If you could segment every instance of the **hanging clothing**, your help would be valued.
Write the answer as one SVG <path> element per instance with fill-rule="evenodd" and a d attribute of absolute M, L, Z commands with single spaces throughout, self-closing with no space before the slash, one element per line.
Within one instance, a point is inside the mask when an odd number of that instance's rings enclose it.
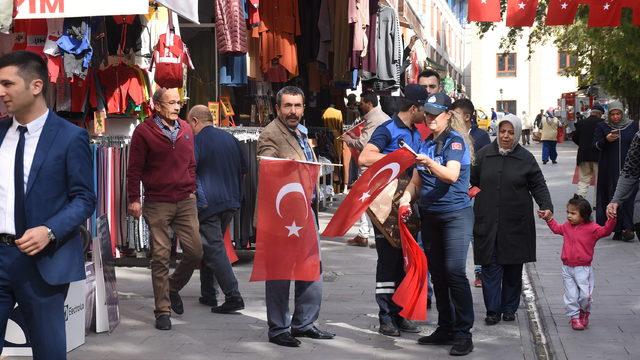
<path fill-rule="evenodd" d="M 378 8 L 379 10 L 378 0 L 369 0 L 369 25 L 366 31 L 366 35 L 368 40 L 366 53 L 364 55 L 361 60 L 361 64 L 362 74 L 361 73 L 362 80 L 369 80 L 375 77 L 377 70 L 377 51 L 376 47 L 377 41 L 378 17 Z"/>
<path fill-rule="evenodd" d="M 107 113 L 112 114 L 122 114 L 126 112 L 128 104 L 128 99 L 131 99 L 135 105 L 139 105 L 145 101 L 143 87 L 144 85 L 137 74 L 135 69 L 125 64 L 119 64 L 107 68 L 98 72 L 98 76 L 103 88 L 105 98 L 107 105 Z"/>
<path fill-rule="evenodd" d="M 333 56 L 333 79 L 336 81 L 351 84 L 350 63 L 350 57 L 349 53 L 351 41 L 349 35 L 350 35 L 348 17 L 348 11 L 349 3 L 344 0 L 333 0 L 330 4 L 333 16 L 332 42 Z"/>
<path fill-rule="evenodd" d="M 219 61 L 220 66 L 219 81 L 220 85 L 227 86 L 244 86 L 248 84 L 246 57 L 243 53 L 242 55 L 236 55 L 220 56 Z"/>
<path fill-rule="evenodd" d="M 321 0 L 318 19 L 317 22 L 317 26 L 319 33 L 319 40 L 317 60 L 327 68 L 329 67 L 329 53 L 331 48 L 332 36 L 332 25 L 331 13 L 329 5 L 332 0 Z"/>
<path fill-rule="evenodd" d="M 5 34 L 10 34 L 13 14 L 13 1 L 8 0 L 0 1 L 0 33 Z"/>
<path fill-rule="evenodd" d="M 133 51 L 133 52 L 140 51 L 142 46 L 141 36 L 142 28 L 140 17 L 136 15 L 131 15 L 129 16 L 110 16 L 106 17 L 106 25 L 108 37 L 108 51 L 109 55 L 113 55 L 126 54 Z"/>
<path fill-rule="evenodd" d="M 59 47 L 63 52 L 64 69 L 67 77 L 71 78 L 76 75 L 83 79 L 86 77 L 88 69 L 90 65 L 93 52 L 90 44 L 91 32 L 87 18 L 67 18 L 64 22 L 64 26 L 63 35 L 58 39 L 57 43 Z"/>
<path fill-rule="evenodd" d="M 244 54 L 248 51 L 247 38 L 247 31 L 246 22 L 247 14 L 245 11 L 246 0 L 216 0 L 216 34 L 218 50 L 218 54 L 234 54 L 232 55 Z"/>
<path fill-rule="evenodd" d="M 377 58 L 377 79 L 385 81 L 392 81 L 399 85 L 403 48 L 400 33 L 399 21 L 394 9 L 383 5 L 378 12 L 378 18 L 376 42 Z"/>
<path fill-rule="evenodd" d="M 47 23 L 45 19 L 31 19 L 27 20 L 15 20 L 14 25 L 14 42 L 13 51 L 21 50 L 25 50 L 33 52 L 42 56 L 48 32 Z"/>
<path fill-rule="evenodd" d="M 301 34 L 299 21 L 298 8 L 298 0 L 262 0 L 260 3 L 260 16 L 262 21 L 258 29 L 260 40 L 261 70 L 265 73 L 272 67 L 274 62 L 283 66 L 287 71 L 291 77 L 297 76 L 299 72 L 298 67 L 297 50 L 295 41 L 295 37 Z"/>

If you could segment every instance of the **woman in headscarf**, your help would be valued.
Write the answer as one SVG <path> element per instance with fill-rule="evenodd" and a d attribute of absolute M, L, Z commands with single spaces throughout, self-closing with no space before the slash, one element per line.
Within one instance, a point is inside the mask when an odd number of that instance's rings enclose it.
<path fill-rule="evenodd" d="M 541 138 L 542 144 L 542 156 L 543 164 L 547 164 L 549 157 L 553 164 L 557 164 L 557 149 L 556 151 L 558 130 L 560 123 L 558 119 L 554 115 L 554 108 L 548 109 L 542 122 Z"/>
<path fill-rule="evenodd" d="M 607 221 L 606 208 L 613 197 L 621 170 L 633 139 L 638 130 L 638 123 L 631 120 L 625 115 L 623 105 L 618 101 L 614 101 L 608 104 L 609 110 L 606 121 L 597 124 L 594 134 L 594 145 L 600 152 L 598 164 L 598 173 L 596 195 L 596 222 L 602 226 Z M 635 236 L 633 230 L 633 203 L 637 188 L 633 187 L 626 201 L 620 203 L 617 211 L 618 219 L 613 239 L 618 240 L 632 241 Z"/>
<path fill-rule="evenodd" d="M 474 210 L 475 218 L 473 233 L 474 258 L 476 264 L 482 265 L 482 287 L 486 313 L 485 321 L 487 325 L 497 324 L 500 320 L 513 321 L 519 305 L 522 283 L 523 263 L 536 261 L 536 241 L 535 222 L 532 197 L 536 202 L 540 210 L 552 215 L 553 207 L 545 179 L 533 155 L 518 143 L 521 132 L 521 120 L 514 115 L 507 115 L 499 122 L 497 139 L 478 152 L 476 160 L 471 170 L 470 186 L 478 186 L 481 190 L 475 198 Z"/>

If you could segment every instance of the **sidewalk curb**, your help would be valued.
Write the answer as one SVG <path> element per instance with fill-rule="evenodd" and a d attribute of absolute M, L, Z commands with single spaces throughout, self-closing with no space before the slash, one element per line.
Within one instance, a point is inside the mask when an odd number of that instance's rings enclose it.
<path fill-rule="evenodd" d="M 549 330 L 545 320 L 551 317 L 544 310 L 544 305 L 541 306 L 540 299 L 545 299 L 542 289 L 539 283 L 536 269 L 534 263 L 526 263 L 524 268 L 523 279 L 523 291 L 522 295 L 525 303 L 529 330 L 532 336 L 531 341 L 536 359 L 541 360 L 551 360 L 557 358 L 553 340 L 549 335 Z"/>

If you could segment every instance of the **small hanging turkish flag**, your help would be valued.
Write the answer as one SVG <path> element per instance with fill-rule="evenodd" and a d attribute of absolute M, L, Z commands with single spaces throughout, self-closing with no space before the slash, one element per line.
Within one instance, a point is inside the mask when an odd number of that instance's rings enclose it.
<path fill-rule="evenodd" d="M 501 15 L 500 0 L 469 0 L 468 5 L 468 21 L 489 22 L 497 22 L 501 21 Z"/>
<path fill-rule="evenodd" d="M 622 0 L 591 0 L 590 2 L 588 24 L 589 27 L 615 27 L 621 25 L 622 5 Z"/>
<path fill-rule="evenodd" d="M 256 237 L 256 247 L 253 270 L 249 281 L 285 280 L 317 281 L 320 277 L 320 258 L 317 229 L 311 204 L 320 169 L 319 164 L 272 158 L 260 158 L 259 172 Z"/>
<path fill-rule="evenodd" d="M 321 235 L 328 237 L 336 237 L 343 236 L 360 217 L 366 210 L 371 203 L 383 189 L 403 172 L 415 163 L 415 155 L 405 148 L 401 148 L 389 154 L 376 162 L 359 177 L 352 187 L 340 206 L 332 217 L 329 223 Z"/>
<path fill-rule="evenodd" d="M 632 23 L 637 26 L 640 26 L 640 1 L 636 0 L 622 0 L 622 7 L 626 7 L 632 9 Z"/>
<path fill-rule="evenodd" d="M 405 276 L 392 297 L 393 302 L 402 308 L 399 314 L 405 319 L 414 320 L 426 320 L 427 316 L 427 276 L 428 266 L 426 256 L 411 234 L 405 223 L 399 217 L 398 221 L 405 268 Z"/>
<path fill-rule="evenodd" d="M 583 0 L 549 0 L 547 7 L 547 12 L 545 22 L 545 24 L 549 26 L 564 25 L 569 25 L 573 23 L 577 12 L 578 6 L 587 2 Z"/>
<path fill-rule="evenodd" d="M 230 232 L 230 228 L 228 226 L 227 229 L 224 235 L 224 240 L 225 250 L 229 260 L 231 264 L 232 264 L 238 261 L 239 259 L 235 250 L 232 243 Z"/>
<path fill-rule="evenodd" d="M 532 26 L 535 19 L 538 4 L 538 0 L 508 0 L 507 7 L 507 12 L 506 25 L 510 27 L 515 27 Z"/>
<path fill-rule="evenodd" d="M 357 139 L 361 136 L 362 130 L 364 127 L 366 123 L 364 120 L 345 132 L 347 134 L 352 138 Z M 360 153 L 360 150 L 356 148 L 350 147 L 349 148 L 351 154 L 354 159 L 357 159 Z"/>

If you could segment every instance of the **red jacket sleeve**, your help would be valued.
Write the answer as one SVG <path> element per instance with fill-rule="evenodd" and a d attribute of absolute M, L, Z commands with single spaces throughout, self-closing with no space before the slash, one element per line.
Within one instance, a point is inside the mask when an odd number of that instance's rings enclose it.
<path fill-rule="evenodd" d="M 615 219 L 607 219 L 607 220 L 604 226 L 598 226 L 594 232 L 594 240 L 596 241 L 604 237 L 608 236 L 614 231 L 616 224 L 617 219 L 613 218 Z"/>
<path fill-rule="evenodd" d="M 128 205 L 136 201 L 140 202 L 140 184 L 142 177 L 143 170 L 146 159 L 148 148 L 146 141 L 141 133 L 141 129 L 140 127 L 145 125 L 140 125 L 134 131 L 131 142 L 130 152 L 127 173 L 127 189 Z"/>
<path fill-rule="evenodd" d="M 564 235 L 563 227 L 554 220 L 556 219 L 552 219 L 548 221 L 547 224 L 553 233 L 559 235 Z"/>

